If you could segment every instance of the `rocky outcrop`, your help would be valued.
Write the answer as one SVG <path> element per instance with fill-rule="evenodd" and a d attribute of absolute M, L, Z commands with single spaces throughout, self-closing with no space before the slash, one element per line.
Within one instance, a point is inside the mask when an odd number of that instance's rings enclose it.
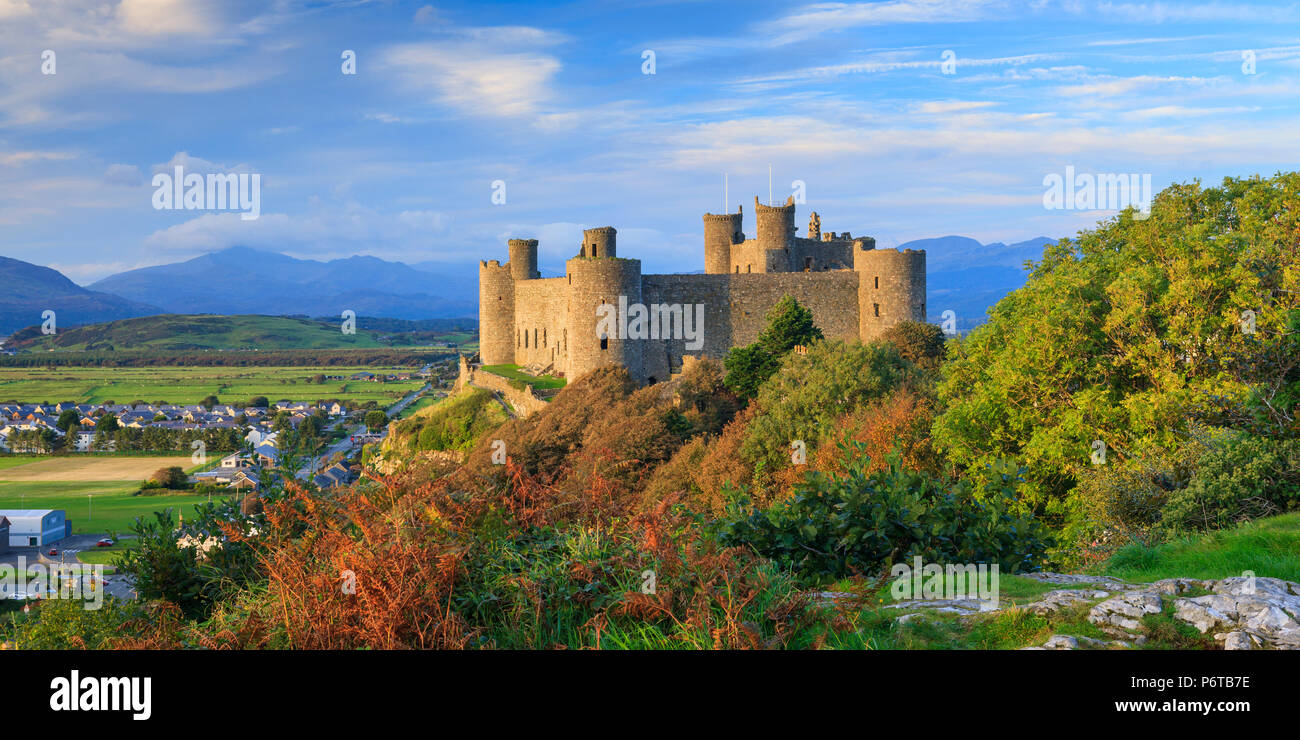
<path fill-rule="evenodd" d="M 1237 577 L 1214 582 L 1207 587 L 1213 594 L 1175 599 L 1175 618 L 1194 626 L 1202 633 L 1213 633 L 1216 640 L 1222 642 L 1225 649 L 1252 649 L 1260 647 L 1282 649 L 1300 649 L 1300 584 L 1273 578 L 1243 578 Z"/>
<path fill-rule="evenodd" d="M 895 620 L 898 625 L 924 618 L 925 614 L 955 614 L 968 617 L 1013 607 L 1047 617 L 1068 608 L 1089 606 L 1087 620 L 1114 639 L 1107 641 L 1076 635 L 1054 634 L 1045 644 L 1021 649 L 1063 650 L 1127 648 L 1144 644 L 1143 618 L 1164 612 L 1167 606 L 1173 606 L 1173 618 L 1214 637 L 1223 649 L 1300 649 L 1300 584 L 1273 578 L 1234 577 L 1217 580 L 1172 578 L 1150 583 L 1128 583 L 1111 577 L 1071 574 L 1039 573 L 1022 576 L 1047 583 L 1071 587 L 1049 591 L 1032 603 L 1011 607 L 974 599 L 914 600 L 885 605 L 882 609 L 907 611 Z M 857 595 L 845 593 L 828 592 L 813 595 L 826 602 Z"/>

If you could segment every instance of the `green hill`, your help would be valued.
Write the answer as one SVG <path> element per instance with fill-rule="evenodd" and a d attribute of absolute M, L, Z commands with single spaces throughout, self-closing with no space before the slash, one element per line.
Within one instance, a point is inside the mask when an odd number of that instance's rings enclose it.
<path fill-rule="evenodd" d="M 189 315 L 165 314 L 89 325 L 61 330 L 56 335 L 41 335 L 38 327 L 30 327 L 14 334 L 9 344 L 20 350 L 33 351 L 83 351 L 144 350 L 167 351 L 202 350 L 361 349 L 387 347 L 391 343 L 380 341 L 376 333 L 360 329 L 354 334 L 343 334 L 339 323 L 328 323 L 301 318 L 253 315 Z"/>

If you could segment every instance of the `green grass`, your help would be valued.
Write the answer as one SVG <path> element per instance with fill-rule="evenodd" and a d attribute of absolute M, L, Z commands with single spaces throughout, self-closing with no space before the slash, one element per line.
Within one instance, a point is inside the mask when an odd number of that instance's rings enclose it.
<path fill-rule="evenodd" d="M 376 338 L 376 333 L 358 328 L 354 334 L 343 334 L 340 323 L 328 323 L 304 319 L 261 315 L 172 315 L 168 314 L 128 319 L 60 330 L 57 334 L 37 337 L 23 347 L 32 351 L 78 351 L 111 348 L 115 350 L 142 349 L 166 351 L 260 349 L 264 350 L 309 349 L 369 349 L 389 346 Z"/>
<path fill-rule="evenodd" d="M 524 373 L 518 365 L 508 364 L 483 366 L 481 370 L 512 380 L 518 381 L 531 386 L 536 390 L 558 389 L 564 387 L 566 383 L 565 379 L 547 375 L 541 376 L 534 376 Z"/>
<path fill-rule="evenodd" d="M 1174 577 L 1216 579 L 1240 575 L 1247 570 L 1253 571 L 1257 577 L 1273 577 L 1300 582 L 1300 512 L 1258 520 L 1233 529 L 1193 536 L 1154 547 L 1131 545 L 1121 549 L 1099 568 L 1099 573 L 1137 582 L 1147 582 Z"/>
<path fill-rule="evenodd" d="M 207 495 L 182 494 L 146 496 L 132 495 L 139 490 L 139 482 L 0 482 L 0 509 L 63 509 L 73 525 L 73 534 L 97 534 L 110 531 L 127 532 L 137 517 L 171 507 L 186 515 L 194 515 L 194 506 L 209 500 Z"/>
<path fill-rule="evenodd" d="M 411 404 L 404 408 L 397 418 L 400 419 L 406 419 L 431 406 L 442 400 L 445 397 L 435 392 L 424 395 Z"/>
<path fill-rule="evenodd" d="M 411 368 L 335 367 L 71 367 L 37 368 L 0 367 L 0 401 L 35 403 L 70 401 L 80 403 L 129 403 L 136 400 L 194 405 L 209 395 L 216 395 L 222 403 L 243 404 L 255 396 L 265 396 L 273 403 L 278 400 L 311 401 L 330 399 L 378 402 L 382 405 L 390 404 L 422 386 L 425 381 L 418 379 L 385 383 L 347 380 L 350 375 L 362 371 L 377 373 L 411 372 Z M 318 374 L 343 377 L 322 384 L 308 383 Z"/>
<path fill-rule="evenodd" d="M 79 552 L 77 556 L 80 562 L 86 564 L 115 566 L 117 562 L 117 557 L 124 552 L 135 547 L 135 540 L 128 540 L 124 542 L 118 541 L 114 545 L 106 547 L 95 547 Z"/>
<path fill-rule="evenodd" d="M 50 458 L 50 455 L 0 455 L 0 470 L 12 468 Z"/>

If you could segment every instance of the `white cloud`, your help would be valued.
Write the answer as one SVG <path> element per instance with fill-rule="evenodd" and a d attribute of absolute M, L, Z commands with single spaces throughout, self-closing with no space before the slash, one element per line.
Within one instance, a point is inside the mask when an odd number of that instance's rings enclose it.
<path fill-rule="evenodd" d="M 107 184 L 132 187 L 144 184 L 144 176 L 137 166 L 124 164 L 111 164 L 105 172 L 104 179 Z"/>
<path fill-rule="evenodd" d="M 999 105 L 991 101 L 933 101 L 922 103 L 915 108 L 918 113 L 941 115 L 955 113 L 959 113 L 991 107 Z"/>
<path fill-rule="evenodd" d="M 805 6 L 776 20 L 761 25 L 761 30 L 775 35 L 775 42 L 779 44 L 796 42 L 859 27 L 916 23 L 963 23 L 987 18 L 991 10 L 1004 4 L 987 0 L 886 0 L 882 2 L 845 3 L 819 3 Z"/>
<path fill-rule="evenodd" d="M 380 64 L 382 68 L 394 70 L 408 88 L 430 96 L 432 100 L 455 108 L 464 113 L 476 116 L 516 116 L 530 114 L 553 97 L 552 83 L 562 64 L 554 56 L 526 51 L 507 53 L 495 51 L 495 45 L 488 46 L 457 42 L 403 44 L 384 51 Z"/>
<path fill-rule="evenodd" d="M 188 35 L 202 34 L 214 30 L 214 20 L 207 11 L 206 4 L 187 0 L 122 0 L 117 9 L 117 17 L 123 30 L 129 33 L 147 35 L 183 34 Z"/>

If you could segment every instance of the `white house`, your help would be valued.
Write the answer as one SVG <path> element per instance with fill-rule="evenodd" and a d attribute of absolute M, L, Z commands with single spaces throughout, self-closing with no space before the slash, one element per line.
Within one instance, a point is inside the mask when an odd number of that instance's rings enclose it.
<path fill-rule="evenodd" d="M 9 545 L 13 547 L 40 547 L 57 542 L 67 536 L 68 524 L 64 510 L 0 510 L 0 517 L 8 519 L 10 523 L 9 532 Z"/>

